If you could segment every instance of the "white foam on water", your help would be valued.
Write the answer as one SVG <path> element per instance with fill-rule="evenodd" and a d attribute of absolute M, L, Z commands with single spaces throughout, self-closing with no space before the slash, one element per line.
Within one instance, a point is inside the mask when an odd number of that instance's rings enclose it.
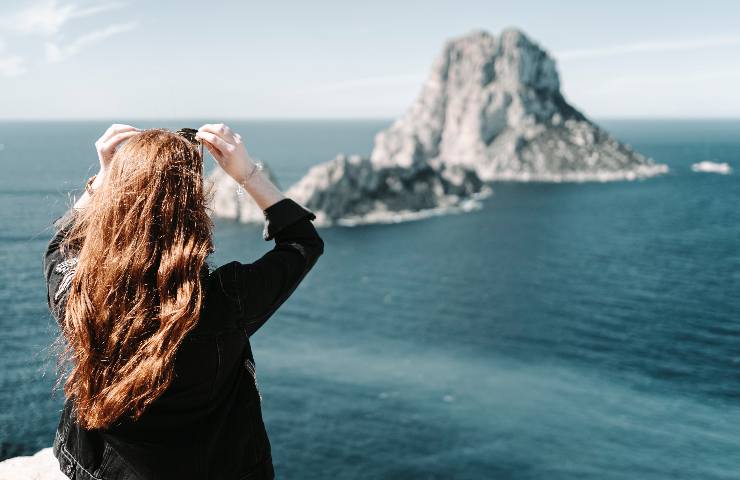
<path fill-rule="evenodd" d="M 669 166 L 662 164 L 644 164 L 629 169 L 619 170 L 573 171 L 568 171 L 556 173 L 546 172 L 537 173 L 517 171 L 501 172 L 496 172 L 493 176 L 493 181 L 538 182 L 567 183 L 601 182 L 628 181 L 632 181 L 644 179 L 664 174 L 669 172 Z"/>
<path fill-rule="evenodd" d="M 459 213 L 471 212 L 482 208 L 481 200 L 491 195 L 493 191 L 491 188 L 486 186 L 484 189 L 468 198 L 460 199 L 457 197 L 452 197 L 441 206 L 433 208 L 416 211 L 408 210 L 395 211 L 379 210 L 360 216 L 347 217 L 336 220 L 336 225 L 351 227 L 368 224 L 389 223 L 397 223 L 418 220 L 435 216 Z M 323 226 L 324 222 L 319 222 L 319 226 Z"/>
<path fill-rule="evenodd" d="M 705 160 L 705 161 L 700 162 L 692 164 L 691 169 L 695 172 L 713 173 L 717 174 L 726 175 L 732 173 L 732 167 L 727 163 L 721 162 L 723 163 Z"/>

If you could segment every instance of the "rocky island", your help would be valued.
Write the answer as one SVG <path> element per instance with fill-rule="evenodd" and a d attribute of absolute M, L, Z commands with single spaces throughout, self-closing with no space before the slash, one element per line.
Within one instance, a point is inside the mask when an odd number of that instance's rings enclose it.
<path fill-rule="evenodd" d="M 434 64 L 419 96 L 402 118 L 376 135 L 373 150 L 369 157 L 341 154 L 329 161 L 315 166 L 298 182 L 287 190 L 285 194 L 317 213 L 317 225 L 393 222 L 434 214 L 478 208 L 478 200 L 491 192 L 490 182 L 502 181 L 570 182 L 632 180 L 666 173 L 666 165 L 657 164 L 617 140 L 568 103 L 560 92 L 559 76 L 553 58 L 520 30 L 508 29 L 497 36 L 480 30 L 448 41 Z M 220 193 L 214 207 L 215 215 L 247 222 L 262 221 L 262 214 L 249 196 Z M 219 170 L 210 175 L 218 190 L 235 192 L 235 183 Z"/>

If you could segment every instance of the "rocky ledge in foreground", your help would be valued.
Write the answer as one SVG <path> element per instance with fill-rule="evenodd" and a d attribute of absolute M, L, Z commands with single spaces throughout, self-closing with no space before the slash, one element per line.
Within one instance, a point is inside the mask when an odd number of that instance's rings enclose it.
<path fill-rule="evenodd" d="M 11 458 L 0 462 L 0 480 L 65 480 L 68 478 L 61 471 L 57 460 L 53 455 L 51 448 L 46 448 L 31 456 L 27 456 Z"/>
<path fill-rule="evenodd" d="M 559 78 L 554 60 L 542 49 L 518 30 L 508 29 L 496 37 L 481 30 L 447 42 L 418 98 L 404 116 L 376 135 L 374 147 L 369 157 L 340 155 L 334 159 L 314 167 L 285 193 L 316 213 L 319 225 L 401 221 L 439 213 L 470 210 L 479 207 L 477 200 L 491 193 L 486 181 L 521 181 L 568 182 L 629 180 L 645 178 L 667 172 L 667 167 L 653 162 L 617 140 L 567 103 L 560 91 Z M 262 221 L 261 213 L 249 196 L 226 195 L 214 208 L 214 214 L 246 221 Z M 235 184 L 222 173 L 214 172 L 217 188 L 234 192 Z"/>

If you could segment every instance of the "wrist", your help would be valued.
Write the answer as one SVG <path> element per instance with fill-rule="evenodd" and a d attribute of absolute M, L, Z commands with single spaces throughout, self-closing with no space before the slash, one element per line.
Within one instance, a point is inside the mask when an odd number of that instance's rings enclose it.
<path fill-rule="evenodd" d="M 92 176 L 86 181 L 85 186 L 85 190 L 88 195 L 93 195 L 97 189 L 101 187 L 104 183 L 106 174 L 105 170 L 101 169 L 98 173 Z"/>
<path fill-rule="evenodd" d="M 246 173 L 235 178 L 238 184 L 244 187 L 246 186 L 260 174 L 264 167 L 261 161 L 254 161 L 250 162 L 250 166 L 248 166 Z"/>
<path fill-rule="evenodd" d="M 99 188 L 103 184 L 107 174 L 108 173 L 104 170 L 100 170 L 95 176 L 95 178 L 92 183 L 91 186 L 94 190 L 95 189 Z"/>

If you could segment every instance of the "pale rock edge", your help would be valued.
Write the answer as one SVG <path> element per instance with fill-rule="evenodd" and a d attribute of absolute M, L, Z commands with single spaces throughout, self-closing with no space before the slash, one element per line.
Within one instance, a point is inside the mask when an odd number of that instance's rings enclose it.
<path fill-rule="evenodd" d="M 67 480 L 67 477 L 60 470 L 58 461 L 53 455 L 51 448 L 46 448 L 41 450 L 32 456 L 26 456 L 11 458 L 4 461 L 0 462 L 0 480 Z"/>

